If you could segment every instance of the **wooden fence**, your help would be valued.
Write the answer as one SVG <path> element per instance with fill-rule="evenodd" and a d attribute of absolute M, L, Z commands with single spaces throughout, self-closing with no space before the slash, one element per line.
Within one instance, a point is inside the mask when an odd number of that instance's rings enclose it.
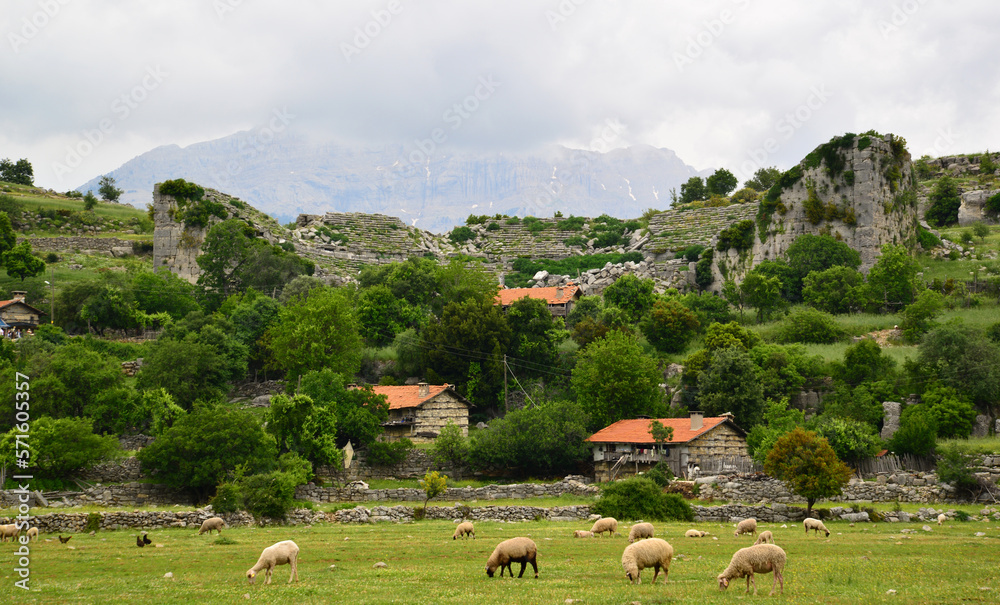
<path fill-rule="evenodd" d="M 917 471 L 921 472 L 932 471 L 936 469 L 936 463 L 933 458 L 905 454 L 901 456 L 889 455 L 863 460 L 857 465 L 857 470 L 860 476 L 871 476 L 880 473 L 885 473 L 889 474 L 900 471 Z"/>
<path fill-rule="evenodd" d="M 731 455 L 714 457 L 698 461 L 697 466 L 699 467 L 701 476 L 720 474 L 745 474 L 759 472 L 763 471 L 763 467 L 748 456 Z"/>

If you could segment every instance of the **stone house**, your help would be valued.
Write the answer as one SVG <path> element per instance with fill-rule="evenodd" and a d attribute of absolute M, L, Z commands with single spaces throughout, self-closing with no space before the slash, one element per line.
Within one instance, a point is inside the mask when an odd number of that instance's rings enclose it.
<path fill-rule="evenodd" d="M 564 285 L 539 288 L 506 288 L 499 290 L 496 300 L 496 304 L 500 304 L 505 311 L 517 300 L 526 297 L 544 300 L 547 304 L 551 314 L 556 317 L 566 317 L 571 310 L 573 305 L 582 295 L 580 288 L 571 282 Z"/>
<path fill-rule="evenodd" d="M 416 443 L 431 443 L 450 420 L 461 429 L 463 436 L 468 436 L 469 414 L 470 403 L 456 392 L 452 385 L 429 385 L 425 382 L 416 385 L 396 386 L 373 386 L 373 391 L 377 394 L 385 396 L 389 404 L 389 420 L 381 425 L 384 427 L 383 440 L 397 440 L 403 437 L 409 438 Z"/>
<path fill-rule="evenodd" d="M 694 466 L 727 457 L 747 457 L 746 433 L 733 422 L 730 414 L 705 418 L 701 412 L 690 412 L 690 418 L 675 418 L 657 419 L 666 426 L 674 428 L 672 439 L 661 446 L 656 443 L 649 431 L 650 419 L 630 419 L 618 421 L 590 436 L 587 441 L 593 444 L 593 456 L 596 479 L 602 482 L 647 471 L 661 460 L 666 462 L 676 477 L 686 477 Z"/>
<path fill-rule="evenodd" d="M 38 328 L 40 315 L 45 315 L 45 313 L 25 303 L 26 292 L 22 291 L 12 291 L 12 300 L 0 301 L 0 320 L 5 324 L 4 329 L 11 328 L 17 330 L 24 330 Z"/>

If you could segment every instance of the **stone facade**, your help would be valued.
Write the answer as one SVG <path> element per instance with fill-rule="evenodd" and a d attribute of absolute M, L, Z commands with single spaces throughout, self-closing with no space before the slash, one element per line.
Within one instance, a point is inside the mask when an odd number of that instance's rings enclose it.
<path fill-rule="evenodd" d="M 467 402 L 450 387 L 432 386 L 421 383 L 417 385 L 383 387 L 379 386 L 373 387 L 374 393 L 386 395 L 390 405 L 388 421 L 383 424 L 383 439 L 396 440 L 405 437 L 417 443 L 431 443 L 448 423 L 453 423 L 461 429 L 463 436 L 468 436 L 468 424 L 469 408 Z"/>

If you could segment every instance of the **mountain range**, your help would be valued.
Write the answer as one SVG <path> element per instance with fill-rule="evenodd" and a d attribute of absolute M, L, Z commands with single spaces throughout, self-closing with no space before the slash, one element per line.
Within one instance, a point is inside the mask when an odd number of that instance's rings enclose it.
<path fill-rule="evenodd" d="M 601 152 L 552 146 L 533 152 L 505 153 L 441 152 L 419 144 L 364 146 L 312 141 L 300 135 L 281 134 L 264 141 L 254 132 L 244 132 L 184 147 L 164 145 L 137 156 L 109 174 L 124 191 L 120 201 L 142 208 L 151 202 L 154 183 L 181 178 L 237 196 L 285 223 L 302 214 L 321 214 L 325 212 L 366 212 L 397 216 L 409 224 L 431 231 L 446 232 L 472 214 L 552 216 L 557 210 L 565 215 L 596 216 L 606 213 L 620 218 L 637 217 L 647 208 L 666 209 L 670 204 L 670 192 L 695 175 L 704 176 L 712 171 L 697 171 L 668 149 L 641 145 Z M 99 189 L 97 177 L 77 188 L 80 192 Z"/>

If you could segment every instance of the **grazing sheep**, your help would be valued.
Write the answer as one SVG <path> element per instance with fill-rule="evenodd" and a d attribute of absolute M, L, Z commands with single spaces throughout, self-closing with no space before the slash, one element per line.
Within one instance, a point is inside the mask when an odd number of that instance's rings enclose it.
<path fill-rule="evenodd" d="M 499 566 L 502 578 L 505 568 L 513 578 L 512 563 L 517 562 L 522 563 L 518 578 L 522 577 L 528 562 L 532 565 L 535 572 L 535 579 L 539 576 L 536 562 L 537 552 L 537 547 L 531 539 L 524 537 L 515 537 L 499 543 L 490 556 L 486 565 L 486 572 L 489 577 L 493 577 L 495 571 Z"/>
<path fill-rule="evenodd" d="M 698 538 L 703 537 L 709 535 L 709 532 L 692 529 L 685 531 L 685 536 L 691 538 Z"/>
<path fill-rule="evenodd" d="M 738 537 L 739 535 L 747 533 L 747 534 L 751 533 L 757 536 L 757 523 L 755 518 L 749 518 L 740 521 L 734 533 L 734 537 Z"/>
<path fill-rule="evenodd" d="M 462 522 L 457 526 L 453 535 L 453 540 L 461 536 L 461 537 L 466 538 L 470 533 L 475 540 L 475 533 L 473 524 L 470 522 Z"/>
<path fill-rule="evenodd" d="M 26 534 L 27 538 L 31 541 L 37 541 L 39 533 L 37 527 L 32 527 L 27 530 Z"/>
<path fill-rule="evenodd" d="M 203 522 L 197 535 L 201 535 L 207 531 L 211 536 L 211 530 L 217 530 L 220 535 L 223 528 L 228 528 L 228 526 L 222 518 L 218 517 L 211 517 Z"/>
<path fill-rule="evenodd" d="M 640 573 L 645 568 L 651 567 L 655 569 L 653 581 L 654 585 L 661 569 L 664 573 L 664 581 L 666 585 L 670 562 L 673 556 L 673 549 L 670 544 L 660 538 L 651 538 L 628 545 L 625 549 L 622 556 L 622 566 L 627 577 L 634 584 L 641 583 Z"/>
<path fill-rule="evenodd" d="M 596 521 L 592 527 L 591 531 L 596 535 L 601 534 L 606 531 L 612 536 L 616 534 L 618 524 L 617 520 L 611 517 L 605 517 L 607 518 L 602 518 Z"/>
<path fill-rule="evenodd" d="M 774 543 L 773 535 L 771 531 L 767 530 L 760 533 L 756 541 L 755 540 L 755 545 L 770 543 Z"/>
<path fill-rule="evenodd" d="M 8 538 L 13 539 L 19 536 L 20 530 L 15 522 L 14 524 L 0 525 L 0 541 L 6 542 Z"/>
<path fill-rule="evenodd" d="M 574 533 L 574 538 L 593 538 L 595 534 L 591 531 L 576 530 Z"/>
<path fill-rule="evenodd" d="M 633 525 L 629 534 L 628 541 L 630 544 L 642 539 L 651 538 L 654 536 L 654 528 L 652 524 L 648 523 L 638 523 Z"/>
<path fill-rule="evenodd" d="M 944 522 L 948 519 L 946 515 L 942 513 L 938 515 L 937 520 L 938 525 L 943 525 Z"/>
<path fill-rule="evenodd" d="M 805 529 L 806 535 L 811 528 L 817 535 L 819 531 L 824 531 L 826 536 L 829 538 L 830 532 L 825 526 L 822 521 L 814 518 L 806 518 L 803 522 Z"/>
<path fill-rule="evenodd" d="M 774 581 L 770 595 L 773 595 L 775 585 L 780 582 L 782 595 L 783 593 L 783 570 L 786 560 L 786 554 L 781 548 L 773 544 L 762 544 L 740 549 L 734 554 L 728 567 L 717 576 L 720 591 L 727 589 L 730 581 L 735 578 L 747 577 L 747 594 L 752 583 L 754 588 L 754 595 L 756 595 L 756 587 L 754 577 L 754 573 L 774 573 Z"/>
<path fill-rule="evenodd" d="M 292 540 L 286 540 L 265 548 L 254 566 L 247 571 L 246 575 L 250 584 L 254 584 L 255 577 L 259 571 L 266 568 L 264 585 L 271 583 L 272 572 L 276 565 L 291 564 L 291 572 L 289 583 L 293 580 L 298 581 L 297 572 L 297 557 L 299 553 L 299 548 Z"/>

